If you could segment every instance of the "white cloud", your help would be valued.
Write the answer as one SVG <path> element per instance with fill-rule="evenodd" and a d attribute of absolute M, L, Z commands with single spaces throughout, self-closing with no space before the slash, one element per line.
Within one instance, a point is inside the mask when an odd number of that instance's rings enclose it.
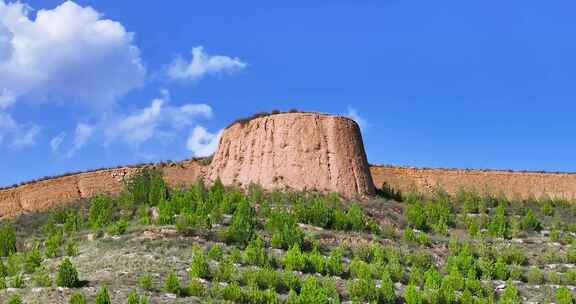
<path fill-rule="evenodd" d="M 6 144 L 13 148 L 21 148 L 26 146 L 30 146 L 35 144 L 35 140 L 41 129 L 38 126 L 30 124 L 21 124 L 15 121 L 10 114 L 0 112 L 0 145 Z"/>
<path fill-rule="evenodd" d="M 364 118 L 359 115 L 356 109 L 349 107 L 348 106 L 348 111 L 347 116 L 357 122 L 360 128 L 363 132 L 369 127 L 369 123 Z"/>
<path fill-rule="evenodd" d="M 215 134 L 208 132 L 203 126 L 198 126 L 194 128 L 187 141 L 187 148 L 192 152 L 195 157 L 204 157 L 212 155 L 216 150 L 218 146 L 221 135 L 224 130 L 221 130 Z"/>
<path fill-rule="evenodd" d="M 77 125 L 74 136 L 74 140 L 72 146 L 66 155 L 66 157 L 70 158 L 75 155 L 75 153 L 82 149 L 91 138 L 95 130 L 94 126 L 86 124 L 81 123 Z"/>
<path fill-rule="evenodd" d="M 150 106 L 129 115 L 122 115 L 117 117 L 106 123 L 105 129 L 106 143 L 109 144 L 114 141 L 120 140 L 129 145 L 137 147 L 141 144 L 154 138 L 172 137 L 177 131 L 193 125 L 196 118 L 200 117 L 207 118 L 212 118 L 212 109 L 209 105 L 203 104 L 187 104 L 178 107 L 174 107 L 166 105 L 170 99 L 169 94 L 163 91 L 163 96 L 153 100 Z"/>
<path fill-rule="evenodd" d="M 12 105 L 16 99 L 23 96 L 32 96 L 50 100 L 61 100 L 65 98 L 84 102 L 97 107 L 108 107 L 120 97 L 143 82 L 146 72 L 140 58 L 139 50 L 133 43 L 133 34 L 126 31 L 122 24 L 108 19 L 103 19 L 100 13 L 90 7 L 82 7 L 71 1 L 66 1 L 52 10 L 39 10 L 34 18 L 29 17 L 31 9 L 21 2 L 7 3 L 0 0 L 0 97 L 0 106 Z"/>
<path fill-rule="evenodd" d="M 53 152 L 57 152 L 59 150 L 60 146 L 64 140 L 66 134 L 67 133 L 63 132 L 58 135 L 54 137 L 50 140 L 50 145 L 51 149 Z"/>
<path fill-rule="evenodd" d="M 106 148 L 116 144 L 123 144 L 134 150 L 135 154 L 139 156 L 148 155 L 155 155 L 153 151 L 141 151 L 140 146 L 146 143 L 159 143 L 163 145 L 185 140 L 187 131 L 198 125 L 197 118 L 211 118 L 213 114 L 211 106 L 204 104 L 186 104 L 179 106 L 169 106 L 170 97 L 167 91 L 163 91 L 162 96 L 152 100 L 149 106 L 126 114 L 114 114 L 101 118 L 98 122 L 91 124 L 78 124 L 72 143 L 68 143 L 69 149 L 65 156 L 69 158 L 73 156 L 91 141 L 101 141 Z M 61 147 L 66 145 L 64 131 L 50 141 L 52 151 L 57 152 Z M 185 149 L 183 144 L 180 149 Z M 150 147 L 155 145 L 146 145 Z"/>
<path fill-rule="evenodd" d="M 210 55 L 205 52 L 202 46 L 192 48 L 192 58 L 190 62 L 180 56 L 179 56 L 167 67 L 167 74 L 170 80 L 179 80 L 196 81 L 208 75 L 229 74 L 245 68 L 247 64 L 236 57 L 231 57 L 219 55 Z"/>

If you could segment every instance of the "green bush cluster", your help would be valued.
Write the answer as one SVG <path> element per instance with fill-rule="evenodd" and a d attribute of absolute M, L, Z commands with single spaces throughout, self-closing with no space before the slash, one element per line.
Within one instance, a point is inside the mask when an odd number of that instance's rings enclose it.
<path fill-rule="evenodd" d="M 272 234 L 271 243 L 272 247 L 278 248 L 287 249 L 296 244 L 297 245 L 302 246 L 304 241 L 304 232 L 298 227 L 296 217 L 287 211 L 281 210 L 274 210 L 269 213 L 266 225 L 267 230 Z"/>
<path fill-rule="evenodd" d="M 57 275 L 56 282 L 57 286 L 64 287 L 73 288 L 78 287 L 80 282 L 78 277 L 78 273 L 76 269 L 69 259 L 65 258 L 59 266 Z"/>
<path fill-rule="evenodd" d="M 344 208 L 338 201 L 328 199 L 328 197 L 315 195 L 309 198 L 303 196 L 297 197 L 293 204 L 293 210 L 298 222 L 309 224 L 327 229 L 331 229 L 347 231 L 353 230 L 360 231 L 367 229 L 367 220 L 361 207 L 357 204 L 351 204 L 348 208 Z"/>
<path fill-rule="evenodd" d="M 448 229 L 454 225 L 454 220 L 455 216 L 453 212 L 453 208 L 449 198 L 444 192 L 438 191 L 431 200 L 424 202 L 417 200 L 411 203 L 405 208 L 404 215 L 409 226 L 416 229 L 426 231 L 432 230 L 440 234 L 448 234 Z"/>
<path fill-rule="evenodd" d="M 0 257 L 5 257 L 9 256 L 13 254 L 17 251 L 16 248 L 16 233 L 12 225 L 8 223 L 4 223 L 0 229 Z"/>

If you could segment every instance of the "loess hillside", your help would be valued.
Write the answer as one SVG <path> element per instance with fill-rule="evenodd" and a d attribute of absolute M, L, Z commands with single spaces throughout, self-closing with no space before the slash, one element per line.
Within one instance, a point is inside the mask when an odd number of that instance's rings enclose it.
<path fill-rule="evenodd" d="M 495 196 L 462 191 L 453 196 L 438 188 L 425 197 L 415 192 L 400 194 L 388 188 L 369 200 L 358 202 L 343 200 L 338 195 L 307 192 L 267 192 L 254 183 L 244 190 L 224 186 L 218 180 L 208 187 L 199 182 L 188 188 L 172 188 L 165 183 L 160 171 L 144 169 L 137 172 L 116 196 L 95 196 L 54 210 L 23 214 L 11 220 L 3 220 L 0 232 L 0 303 L 285 303 L 571 303 L 576 283 L 576 206 L 569 201 L 554 199 L 511 201 Z"/>

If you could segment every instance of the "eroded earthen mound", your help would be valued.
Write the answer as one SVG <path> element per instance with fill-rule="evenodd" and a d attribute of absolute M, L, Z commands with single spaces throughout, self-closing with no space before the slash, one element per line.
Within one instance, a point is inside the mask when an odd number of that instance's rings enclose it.
<path fill-rule="evenodd" d="M 375 190 L 369 168 L 360 131 L 357 123 L 347 117 L 312 113 L 285 113 L 256 118 L 246 122 L 234 124 L 224 131 L 218 148 L 206 176 L 211 181 L 219 177 L 225 185 L 247 186 L 251 183 L 261 184 L 265 189 L 284 189 L 329 191 L 338 193 L 346 197 L 361 197 L 373 194 Z"/>

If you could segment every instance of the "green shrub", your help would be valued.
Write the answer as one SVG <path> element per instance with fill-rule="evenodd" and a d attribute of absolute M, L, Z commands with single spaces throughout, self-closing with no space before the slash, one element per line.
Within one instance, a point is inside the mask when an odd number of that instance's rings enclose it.
<path fill-rule="evenodd" d="M 6 266 L 2 260 L 1 258 L 0 261 L 0 278 L 3 278 L 10 274 L 9 273 L 8 270 Z"/>
<path fill-rule="evenodd" d="M 348 281 L 348 293 L 353 302 L 370 302 L 368 303 L 376 302 L 378 299 L 379 293 L 376 287 L 374 280 L 368 277 L 369 278 L 364 278 L 353 280 Z"/>
<path fill-rule="evenodd" d="M 27 273 L 33 273 L 37 268 L 41 266 L 42 260 L 42 255 L 38 247 L 39 246 L 33 246 L 35 247 L 28 252 L 27 252 L 25 256 L 24 271 Z"/>
<path fill-rule="evenodd" d="M 421 293 L 415 285 L 411 284 L 407 286 L 407 287 L 404 291 L 403 297 L 406 304 L 422 304 L 423 302 L 423 298 Z"/>
<path fill-rule="evenodd" d="M 326 262 L 326 267 L 327 273 L 333 276 L 340 276 L 343 272 L 343 265 L 342 260 L 343 254 L 341 249 L 340 248 L 336 248 L 331 251 L 329 256 Z"/>
<path fill-rule="evenodd" d="M 500 280 L 507 280 L 509 275 L 509 270 L 503 258 L 499 257 L 494 265 L 494 273 L 496 278 Z"/>
<path fill-rule="evenodd" d="M 10 283 L 10 287 L 14 288 L 18 288 L 18 289 L 26 287 L 25 286 L 25 284 L 23 276 L 20 274 L 16 274 L 18 275 L 13 276 Z"/>
<path fill-rule="evenodd" d="M 140 297 L 136 291 L 137 290 L 132 290 L 129 295 L 127 301 L 128 304 L 139 304 L 140 302 Z"/>
<path fill-rule="evenodd" d="M 7 288 L 8 287 L 6 281 L 5 277 L 0 277 L 0 290 L 3 290 Z"/>
<path fill-rule="evenodd" d="M 169 273 L 164 282 L 163 290 L 168 293 L 177 294 L 175 295 L 180 295 L 181 289 L 181 287 L 179 279 L 176 273 L 176 272 L 173 271 Z"/>
<path fill-rule="evenodd" d="M 277 304 L 279 303 L 278 294 L 273 290 L 269 289 L 265 291 L 262 291 L 254 288 L 250 288 L 246 293 L 246 300 L 248 303 L 263 304 Z"/>
<path fill-rule="evenodd" d="M 561 284 L 562 279 L 559 273 L 555 272 L 556 271 L 552 271 L 547 273 L 547 281 L 553 284 Z"/>
<path fill-rule="evenodd" d="M 149 214 L 149 206 L 147 205 L 143 205 L 139 207 L 138 208 L 137 213 L 138 219 L 138 223 L 142 225 L 149 225 L 151 224 L 151 220 Z"/>
<path fill-rule="evenodd" d="M 244 294 L 242 290 L 242 289 L 237 282 L 233 282 L 229 284 L 222 290 L 222 295 L 224 299 L 224 300 L 231 301 L 235 303 L 242 303 L 244 300 Z"/>
<path fill-rule="evenodd" d="M 153 279 L 150 273 L 142 275 L 139 279 L 139 287 L 145 290 L 150 291 L 153 289 Z"/>
<path fill-rule="evenodd" d="M 16 234 L 14 228 L 8 223 L 4 223 L 0 229 L 0 257 L 6 257 L 11 255 L 16 252 Z"/>
<path fill-rule="evenodd" d="M 107 287 L 106 286 L 102 286 L 98 291 L 96 295 L 95 303 L 98 304 L 112 304 Z"/>
<path fill-rule="evenodd" d="M 210 277 L 210 270 L 208 262 L 204 253 L 200 248 L 195 248 L 189 273 L 191 278 L 204 278 L 206 279 Z"/>
<path fill-rule="evenodd" d="M 86 304 L 86 300 L 84 295 L 80 292 L 76 292 L 71 295 L 71 296 L 68 303 L 71 304 Z"/>
<path fill-rule="evenodd" d="M 427 216 L 423 204 L 419 201 L 414 203 L 407 206 L 404 213 L 409 226 L 417 229 L 422 230 L 426 229 Z"/>
<path fill-rule="evenodd" d="M 497 237 L 506 238 L 508 234 L 508 224 L 507 220 L 505 207 L 502 202 L 495 210 L 490 222 L 488 226 L 488 231 L 490 235 Z"/>
<path fill-rule="evenodd" d="M 564 277 L 569 285 L 576 285 L 576 269 L 570 269 L 565 273 Z"/>
<path fill-rule="evenodd" d="M 220 261 L 222 259 L 223 255 L 223 251 L 222 246 L 218 245 L 219 244 L 215 244 L 211 246 L 207 254 L 208 258 L 216 261 Z"/>
<path fill-rule="evenodd" d="M 153 206 L 157 205 L 163 200 L 167 198 L 167 187 L 162 177 L 162 172 L 159 170 L 152 170 L 148 171 L 150 184 L 148 190 L 148 198 L 147 203 Z"/>
<path fill-rule="evenodd" d="M 269 213 L 266 226 L 267 230 L 272 234 L 272 239 L 271 243 L 272 247 L 286 249 L 290 248 L 295 244 L 302 246 L 304 238 L 304 234 L 297 224 L 296 218 L 291 214 L 285 211 L 273 210 Z"/>
<path fill-rule="evenodd" d="M 381 302 L 385 304 L 391 304 L 396 303 L 396 299 L 397 299 L 395 291 L 394 284 L 389 273 L 387 271 L 383 271 L 382 275 L 381 280 L 380 294 Z"/>
<path fill-rule="evenodd" d="M 72 211 L 70 212 L 69 212 L 63 226 L 64 231 L 68 233 L 77 232 L 81 230 L 83 225 L 83 218 L 78 212 Z"/>
<path fill-rule="evenodd" d="M 233 275 L 237 271 L 232 258 L 230 257 L 225 257 L 219 264 L 218 269 L 215 276 L 216 280 L 220 282 L 226 282 L 231 280 Z"/>
<path fill-rule="evenodd" d="M 315 246 L 313 251 L 309 254 L 305 254 L 305 261 L 306 259 L 305 266 L 305 271 L 309 273 L 315 273 L 324 274 L 326 271 L 326 262 L 325 258 L 321 255 L 317 247 Z"/>
<path fill-rule="evenodd" d="M 501 249 L 500 252 L 502 257 L 508 265 L 509 264 L 522 265 L 526 263 L 527 259 L 525 255 L 523 250 L 517 247 L 517 246 L 512 245 Z"/>
<path fill-rule="evenodd" d="M 515 286 L 511 283 L 513 282 L 509 280 L 507 283 L 507 286 L 501 296 L 498 302 L 500 304 L 518 304 L 522 303 L 519 293 Z"/>
<path fill-rule="evenodd" d="M 79 285 L 78 272 L 74 266 L 67 257 L 65 258 L 59 266 L 57 275 L 56 280 L 57 286 L 64 287 L 72 288 L 80 286 Z"/>
<path fill-rule="evenodd" d="M 372 277 L 372 270 L 371 265 L 363 261 L 356 257 L 351 261 L 351 262 L 349 266 L 349 270 L 351 277 L 355 278 L 364 279 L 368 279 Z"/>
<path fill-rule="evenodd" d="M 537 231 L 541 230 L 541 225 L 539 221 L 532 210 L 530 208 L 522 220 L 522 227 L 524 230 L 531 231 Z"/>
<path fill-rule="evenodd" d="M 127 229 L 129 224 L 127 220 L 125 219 L 121 219 L 108 225 L 107 230 L 108 234 L 113 235 L 121 235 L 125 233 Z"/>
<path fill-rule="evenodd" d="M 548 200 L 541 204 L 541 210 L 544 215 L 549 216 L 553 216 L 554 214 L 554 205 L 552 201 L 550 200 Z"/>
<path fill-rule="evenodd" d="M 544 275 L 541 270 L 537 267 L 532 266 L 528 272 L 527 277 L 527 281 L 531 284 L 536 284 L 538 285 L 544 283 Z"/>
<path fill-rule="evenodd" d="M 10 256 L 9 256 L 7 260 L 7 264 L 6 271 L 7 269 L 7 274 L 11 276 L 14 276 L 20 273 L 22 268 L 22 256 L 18 254 L 14 254 Z"/>
<path fill-rule="evenodd" d="M 333 225 L 334 219 L 334 208 L 329 207 L 326 203 L 324 197 L 318 196 L 313 197 L 311 202 L 306 202 L 301 199 L 296 201 L 293 206 L 293 209 L 298 221 L 303 223 L 310 224 L 316 226 L 325 228 L 329 228 Z"/>
<path fill-rule="evenodd" d="M 352 230 L 359 231 L 364 230 L 365 226 L 364 220 L 364 216 L 362 208 L 357 203 L 353 203 L 348 209 L 346 214 Z"/>
<path fill-rule="evenodd" d="M 287 252 L 283 260 L 283 264 L 285 269 L 294 271 L 295 270 L 299 271 L 303 271 L 305 267 L 306 263 L 306 259 L 305 256 L 301 251 L 300 247 L 297 245 L 293 245 Z"/>
<path fill-rule="evenodd" d="M 67 256 L 74 257 L 78 255 L 79 254 L 79 250 L 77 245 L 76 242 L 70 241 L 72 242 L 68 242 L 65 248 L 65 252 Z"/>
<path fill-rule="evenodd" d="M 55 232 L 49 236 L 45 243 L 45 253 L 46 257 L 51 258 L 57 257 L 61 255 L 61 251 L 60 248 L 62 244 L 63 240 L 63 238 L 62 234 L 58 232 Z"/>
<path fill-rule="evenodd" d="M 114 204 L 112 199 L 107 196 L 97 196 L 91 199 L 91 204 L 88 215 L 88 220 L 92 228 L 95 229 L 103 228 L 113 221 L 113 208 Z"/>
<path fill-rule="evenodd" d="M 242 245 L 246 245 L 255 235 L 256 219 L 255 210 L 251 207 L 247 201 L 244 201 L 239 204 L 237 209 L 234 213 L 231 224 L 227 231 L 227 241 L 235 243 Z"/>
<path fill-rule="evenodd" d="M 298 303 L 305 304 L 323 303 L 326 304 L 330 303 L 330 299 L 326 291 L 316 279 L 315 277 L 309 276 L 303 281 L 302 285 Z"/>
<path fill-rule="evenodd" d="M 556 290 L 556 303 L 559 304 L 572 304 L 574 303 L 574 299 L 572 293 L 568 288 L 564 287 L 561 287 Z"/>
<path fill-rule="evenodd" d="M 50 277 L 49 273 L 44 269 L 40 269 L 35 273 L 34 274 L 32 278 L 36 286 L 41 287 L 48 287 L 52 286 L 52 280 Z"/>
<path fill-rule="evenodd" d="M 23 304 L 23 302 L 21 298 L 18 294 L 12 294 L 8 300 L 7 304 Z"/>
<path fill-rule="evenodd" d="M 203 284 L 197 279 L 191 279 L 187 286 L 187 294 L 191 296 L 201 297 L 204 296 L 205 292 L 205 288 Z"/>
<path fill-rule="evenodd" d="M 265 246 L 264 242 L 261 238 L 257 237 L 250 241 L 249 245 L 245 249 L 243 255 L 243 259 L 245 264 L 263 267 L 269 265 L 268 257 Z"/>

